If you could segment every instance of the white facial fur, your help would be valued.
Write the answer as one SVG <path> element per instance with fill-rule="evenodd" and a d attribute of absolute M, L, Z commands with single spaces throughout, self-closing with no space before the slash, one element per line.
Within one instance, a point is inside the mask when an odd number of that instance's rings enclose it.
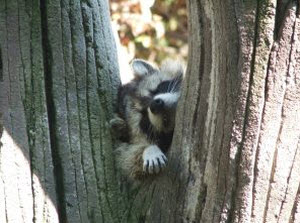
<path fill-rule="evenodd" d="M 179 94 L 178 92 L 173 92 L 171 93 L 165 93 L 159 94 L 154 97 L 154 101 L 156 99 L 160 99 L 164 101 L 164 102 L 167 106 L 171 106 L 176 103 L 177 103 L 178 100 L 180 95 Z"/>
<path fill-rule="evenodd" d="M 177 103 L 180 95 L 178 92 L 175 92 L 171 93 L 165 93 L 159 94 L 154 97 L 154 99 L 159 99 L 163 100 L 166 106 L 168 107 L 174 106 L 175 103 Z M 164 126 L 163 125 L 163 118 L 161 114 L 153 114 L 150 109 L 150 108 L 147 109 L 148 113 L 148 116 L 151 123 L 154 127 L 155 129 L 159 131 L 163 130 Z"/>
<path fill-rule="evenodd" d="M 151 112 L 150 108 L 147 109 L 148 113 L 148 116 L 151 123 L 154 127 L 156 130 L 161 131 L 163 122 L 162 121 L 162 117 L 160 115 L 156 115 Z"/>

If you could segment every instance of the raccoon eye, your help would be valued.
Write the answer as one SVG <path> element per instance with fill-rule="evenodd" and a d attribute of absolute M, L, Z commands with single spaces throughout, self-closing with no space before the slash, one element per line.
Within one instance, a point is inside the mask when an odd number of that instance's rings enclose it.
<path fill-rule="evenodd" d="M 165 81 L 161 82 L 158 86 L 156 90 L 157 92 L 155 93 L 166 93 L 170 91 L 171 89 L 171 83 L 172 85 L 171 81 Z"/>

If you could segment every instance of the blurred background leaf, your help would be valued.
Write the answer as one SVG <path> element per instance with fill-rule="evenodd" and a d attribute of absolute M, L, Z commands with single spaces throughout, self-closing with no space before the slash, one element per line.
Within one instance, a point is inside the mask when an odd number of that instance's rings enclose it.
<path fill-rule="evenodd" d="M 135 58 L 142 58 L 153 63 L 160 64 L 165 58 L 173 58 L 184 62 L 187 60 L 188 48 L 187 40 L 188 36 L 187 23 L 187 13 L 185 0 L 111 0 L 110 3 L 111 13 L 113 28 L 117 37 L 117 42 L 118 48 L 121 52 L 122 60 L 130 61 Z M 120 65 L 122 72 L 122 62 Z"/>

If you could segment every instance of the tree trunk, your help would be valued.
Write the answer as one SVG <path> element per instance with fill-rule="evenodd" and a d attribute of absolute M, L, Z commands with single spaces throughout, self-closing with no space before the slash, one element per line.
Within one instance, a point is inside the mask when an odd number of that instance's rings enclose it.
<path fill-rule="evenodd" d="M 120 181 L 113 162 L 113 140 L 107 124 L 112 116 L 117 87 L 119 83 L 116 53 L 109 22 L 108 2 L 102 0 L 76 1 L 68 0 L 34 1 L 14 0 L 0 0 L 0 141 L 0 222 L 162 222 L 300 222 L 300 64 L 300 29 L 299 2 L 291 0 L 276 1 L 198 0 L 188 1 L 190 42 L 189 62 L 183 91 L 177 114 L 176 127 L 167 170 L 152 181 L 147 181 L 137 186 Z"/>
<path fill-rule="evenodd" d="M 190 52 L 185 84 L 177 116 L 175 133 L 169 160 L 169 171 L 155 186 L 155 191 L 152 196 L 152 205 L 146 216 L 146 222 L 300 222 L 300 124 L 300 28 L 299 1 L 238 1 L 226 0 L 214 1 L 188 1 L 190 41 Z"/>
<path fill-rule="evenodd" d="M 1 129 L 0 174 L 0 222 L 119 222 L 123 208 L 115 173 L 112 152 L 112 139 L 107 123 L 112 118 L 113 105 L 119 80 L 116 51 L 110 28 L 108 2 L 99 0 L 83 1 L 55 0 L 48 1 L 0 0 L 0 110 L 2 125 Z"/>

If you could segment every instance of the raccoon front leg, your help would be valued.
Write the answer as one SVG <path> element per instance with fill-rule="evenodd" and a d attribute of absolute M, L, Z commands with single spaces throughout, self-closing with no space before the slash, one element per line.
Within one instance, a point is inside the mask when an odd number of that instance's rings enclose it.
<path fill-rule="evenodd" d="M 142 156 L 145 146 L 145 144 L 137 144 L 123 143 L 119 145 L 119 146 L 116 150 L 116 163 L 118 167 L 124 175 L 128 176 L 131 179 L 141 179 L 146 175 L 143 171 L 142 164 L 143 163 Z"/>
<path fill-rule="evenodd" d="M 158 146 L 154 145 L 149 145 L 151 146 L 146 147 L 143 153 L 143 171 L 147 173 L 153 174 L 154 173 L 158 173 L 166 166 L 167 160 L 166 156 L 165 155 L 160 149 Z"/>
<path fill-rule="evenodd" d="M 116 158 L 117 164 L 119 168 L 122 172 L 130 178 L 137 179 L 142 179 L 148 174 L 159 173 L 161 169 L 166 166 L 167 159 L 160 149 L 155 145 L 143 144 L 136 144 L 122 143 L 116 150 Z"/>
<path fill-rule="evenodd" d="M 129 132 L 127 124 L 125 120 L 121 118 L 116 115 L 115 115 L 113 119 L 111 119 L 109 123 L 112 135 L 118 140 L 125 142 L 129 141 Z"/>

